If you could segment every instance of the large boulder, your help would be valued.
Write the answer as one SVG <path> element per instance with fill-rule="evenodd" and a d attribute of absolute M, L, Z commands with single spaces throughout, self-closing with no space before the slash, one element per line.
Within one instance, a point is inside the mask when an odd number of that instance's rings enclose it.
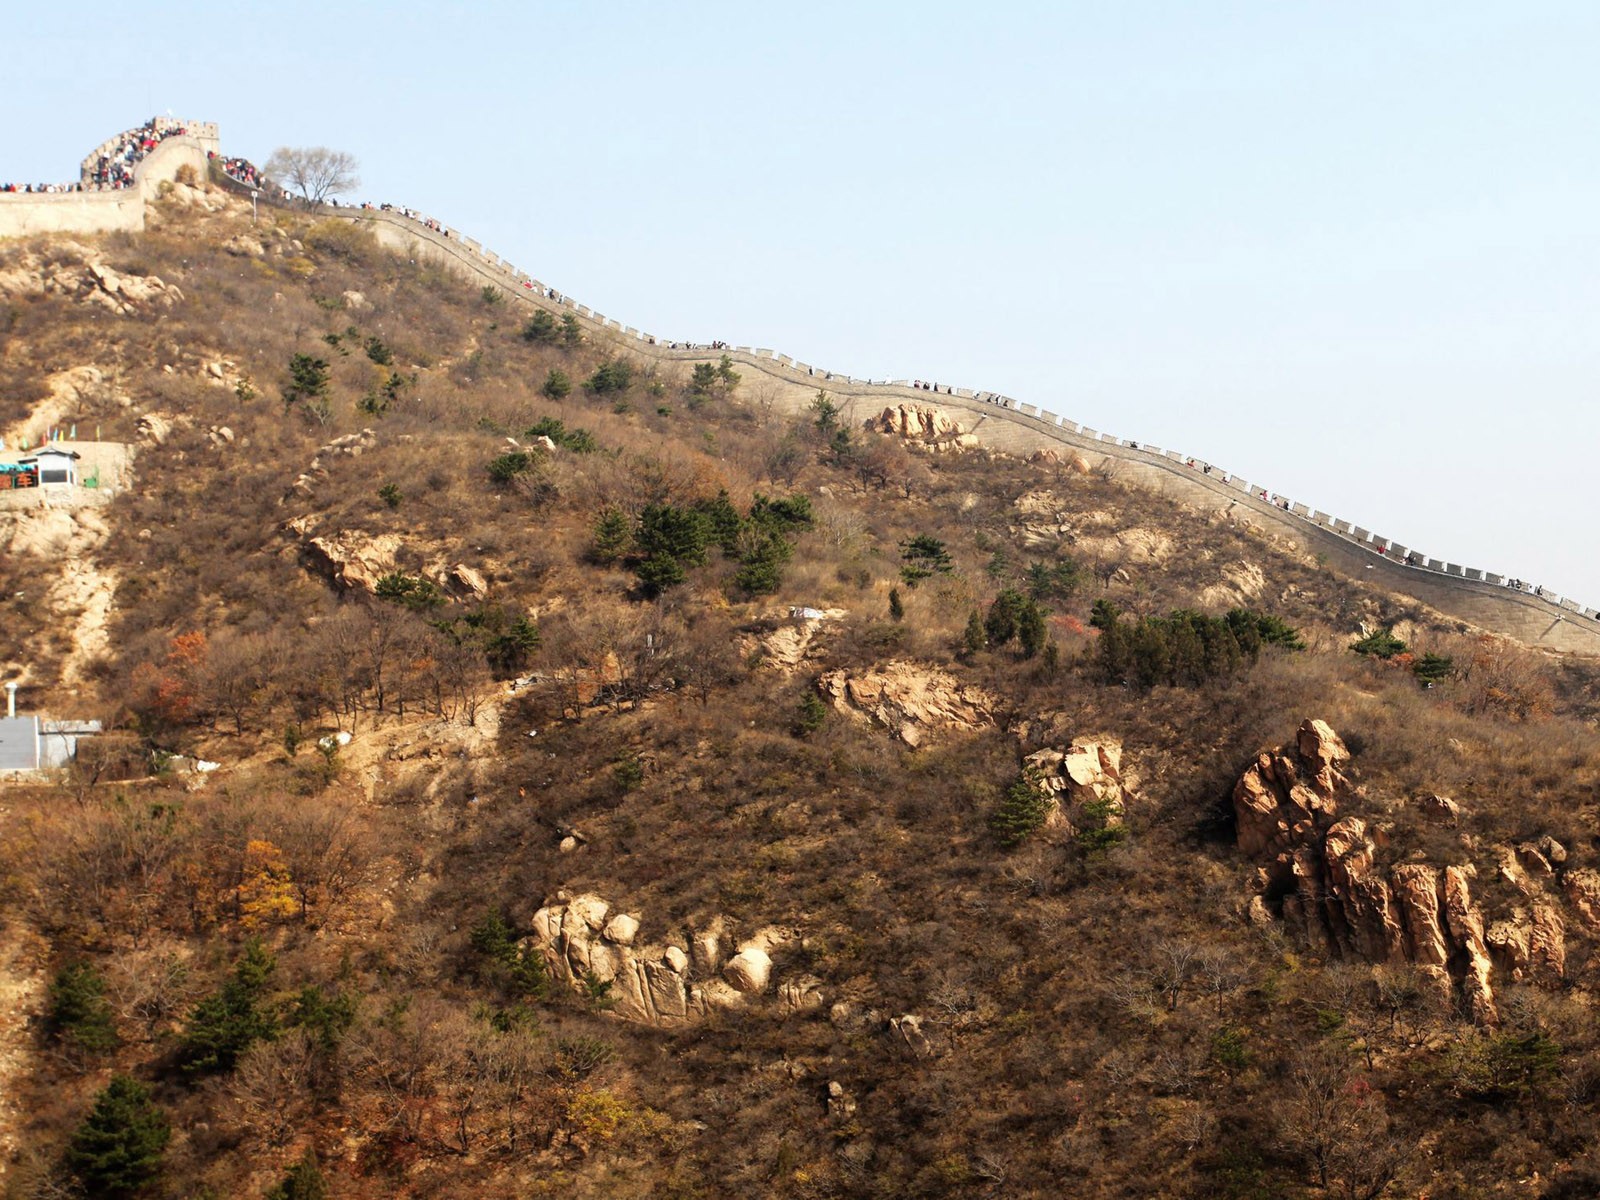
<path fill-rule="evenodd" d="M 772 959 L 765 950 L 753 946 L 738 952 L 723 968 L 724 977 L 737 990 L 745 994 L 765 992 L 771 977 Z"/>

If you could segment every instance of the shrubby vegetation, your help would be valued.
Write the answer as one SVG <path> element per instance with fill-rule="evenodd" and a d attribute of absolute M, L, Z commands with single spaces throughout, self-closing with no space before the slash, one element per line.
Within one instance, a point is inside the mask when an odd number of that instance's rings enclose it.
<path fill-rule="evenodd" d="M 1298 632 L 1273 616 L 1237 608 L 1221 618 L 1205 616 L 1191 610 L 1175 610 L 1167 617 L 1124 618 L 1116 605 L 1104 599 L 1096 601 L 1090 623 L 1100 631 L 1097 652 L 1099 670 L 1106 683 L 1131 683 L 1147 689 L 1161 683 L 1170 686 L 1196 686 L 1230 674 L 1255 661 L 1266 645 L 1291 650 L 1304 649 Z"/>
<path fill-rule="evenodd" d="M 104 512 L 114 534 L 77 565 L 115 586 L 103 657 L 82 653 L 30 559 L 0 558 L 7 626 L 43 693 L 65 675 L 113 729 L 57 780 L 8 787 L 0 879 L 9 931 L 31 938 L 43 1019 L 6 1044 L 19 1195 L 125 1188 L 177 1195 L 1011 1195 L 1486 1195 L 1537 1173 L 1550 1194 L 1592 1192 L 1596 1038 L 1586 933 L 1571 934 L 1567 988 L 1503 987 L 1501 1028 L 1474 1030 L 1408 967 L 1346 962 L 1239 917 L 1253 870 L 1233 852 L 1228 797 L 1242 765 L 1316 715 L 1347 736 L 1362 792 L 1349 811 L 1385 822 L 1383 855 L 1473 864 L 1487 923 L 1528 902 L 1502 881 L 1494 847 L 1555 836 L 1569 852 L 1562 876 L 1600 864 L 1587 833 L 1600 771 L 1595 672 L 1436 623 L 1426 610 L 1275 552 L 1246 530 L 1198 520 L 1101 474 L 915 450 L 857 425 L 842 397 L 779 391 L 764 374 L 653 366 L 570 317 L 522 337 L 529 310 L 423 264 L 351 255 L 291 218 L 259 258 L 210 254 L 205 239 L 249 231 L 248 217 L 192 213 L 140 236 L 105 239 L 108 262 L 158 272 L 191 298 L 155 320 L 92 321 L 68 295 L 48 294 L 1 315 L 0 418 L 18 421 L 64 363 L 125 363 L 118 384 L 144 411 L 183 418 L 140 450 L 138 484 Z M 775 953 L 773 992 L 685 1027 L 646 1031 L 618 1021 L 604 970 L 568 987 L 529 940 L 534 911 L 560 893 L 593 892 L 641 918 L 640 945 L 680 944 L 717 914 L 730 947 L 768 926 L 802 932 Z M 894 659 L 993 698 L 992 724 L 911 748 L 825 702 L 816 677 Z M 1020 772 L 1023 755 L 1083 735 L 1116 736 L 1137 786 L 1126 810 L 1074 801 L 1071 836 L 1042 834 L 1049 801 Z M 1202 610 L 1220 563 L 1259 565 L 1272 612 Z M 330 575 L 310 553 L 310 536 L 371 545 L 373 591 Z M 1187 545 L 1161 566 L 1127 558 L 1113 534 L 1137 528 Z M 1385 660 L 1349 652 L 1358 621 L 1414 642 Z M 275 383 L 298 353 L 306 391 L 286 421 Z M 207 383 L 188 346 L 226 353 L 239 381 Z M 1434 827 L 1410 800 L 1454 796 L 1461 826 Z M 135 441 L 134 413 L 112 403 L 97 411 L 109 439 Z M 792 1012 L 784 983 L 815 978 L 823 1006 Z M 370 425 L 359 456 L 322 448 Z M 795 622 L 798 605 L 845 613 Z"/>

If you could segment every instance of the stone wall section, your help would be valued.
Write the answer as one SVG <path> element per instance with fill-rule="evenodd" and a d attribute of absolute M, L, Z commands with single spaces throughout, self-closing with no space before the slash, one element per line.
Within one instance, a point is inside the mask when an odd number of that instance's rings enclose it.
<path fill-rule="evenodd" d="M 1600 614 L 1574 601 L 1510 589 L 1494 573 L 1426 559 L 1431 566 L 1412 566 L 1378 551 L 1380 546 L 1403 556 L 1406 551 L 1391 540 L 1289 500 L 1288 510 L 1261 497 L 1261 488 L 1215 467 L 1209 475 L 1190 465 L 1182 453 L 1120 440 L 1009 398 L 959 388 L 933 393 L 903 382 L 862 380 L 812 367 L 766 349 L 685 347 L 631 329 L 564 296 L 552 300 L 549 287 L 493 255 L 487 255 L 452 228 L 433 230 L 397 213 L 339 207 L 321 213 L 365 224 L 383 245 L 418 261 L 429 261 L 557 315 L 573 314 L 590 334 L 604 334 L 630 352 L 660 362 L 698 363 L 725 354 L 743 370 L 755 372 L 774 408 L 794 415 L 805 411 L 819 389 L 826 391 L 856 425 L 879 414 L 885 405 L 909 402 L 948 413 L 986 449 L 1025 458 L 1038 452 L 1070 447 L 1098 468 L 1173 499 L 1198 506 L 1239 508 L 1259 524 L 1292 536 L 1335 568 L 1414 598 L 1480 628 L 1557 652 L 1600 655 Z"/>

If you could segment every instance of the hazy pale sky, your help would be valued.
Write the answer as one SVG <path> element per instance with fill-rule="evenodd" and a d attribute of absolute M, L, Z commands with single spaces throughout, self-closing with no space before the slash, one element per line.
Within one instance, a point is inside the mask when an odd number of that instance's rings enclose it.
<path fill-rule="evenodd" d="M 1526 579 L 1600 606 L 1600 563 L 1592 552 L 1600 387 L 1600 5 L 1588 2 L 1234 3 L 689 3 L 269 4 L 121 4 L 93 1 L 31 10 L 8 25 L 0 65 L 12 118 L 0 150 L 0 180 L 66 180 L 92 145 L 156 112 L 219 121 L 225 151 L 263 162 L 276 145 L 327 144 L 359 156 L 364 198 L 421 208 L 592 307 L 661 336 L 767 346 L 857 377 L 916 377 L 1004 392 L 1105 431 L 1183 450 L 1434 556 Z"/>

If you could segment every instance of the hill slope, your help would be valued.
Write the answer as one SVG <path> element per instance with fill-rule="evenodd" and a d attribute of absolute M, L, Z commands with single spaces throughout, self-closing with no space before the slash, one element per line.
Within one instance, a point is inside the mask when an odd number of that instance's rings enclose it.
<path fill-rule="evenodd" d="M 0 510 L 9 672 L 26 671 L 23 707 L 103 717 L 114 730 L 59 779 L 5 785 L 5 986 L 41 1019 L 2 1029 L 8 1188 L 41 1196 L 76 1169 L 70 1137 L 114 1071 L 141 1077 L 173 1123 L 155 1193 L 262 1195 L 310 1151 L 337 1195 L 1176 1196 L 1585 1194 L 1596 1122 L 1593 956 L 1599 930 L 1594 666 L 1493 637 L 1340 568 L 1249 508 L 1162 494 L 1088 456 L 1036 463 L 960 443 L 957 406 L 908 397 L 887 422 L 821 387 L 793 397 L 716 353 L 668 361 L 590 326 L 547 321 L 430 261 L 395 256 L 349 222 L 250 210 L 212 190 L 177 186 L 136 234 L 0 245 L 3 427 L 76 426 L 134 451 L 127 484 L 80 508 Z"/>

